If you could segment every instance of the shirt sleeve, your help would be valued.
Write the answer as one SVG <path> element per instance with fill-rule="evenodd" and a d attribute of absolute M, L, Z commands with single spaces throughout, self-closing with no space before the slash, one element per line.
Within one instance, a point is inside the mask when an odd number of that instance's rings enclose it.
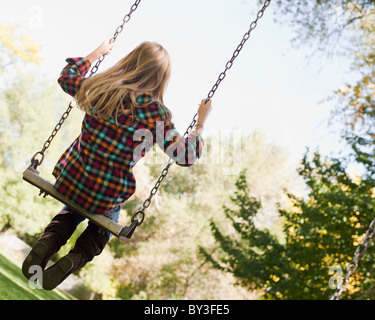
<path fill-rule="evenodd" d="M 70 58 L 66 59 L 67 64 L 62 71 L 59 78 L 58 77 L 58 82 L 61 87 L 65 92 L 74 97 L 75 94 L 77 93 L 81 86 L 83 81 L 85 80 L 85 76 L 89 70 L 91 66 L 90 61 L 84 58 L 78 57 L 80 58 Z"/>
<path fill-rule="evenodd" d="M 177 165 L 185 167 L 191 167 L 202 154 L 204 143 L 202 136 L 197 132 L 193 131 L 189 134 L 185 138 L 179 134 L 175 127 L 173 123 L 169 121 L 163 122 L 158 122 L 156 130 L 157 141 L 156 141 L 159 146 L 170 158 L 174 159 Z"/>

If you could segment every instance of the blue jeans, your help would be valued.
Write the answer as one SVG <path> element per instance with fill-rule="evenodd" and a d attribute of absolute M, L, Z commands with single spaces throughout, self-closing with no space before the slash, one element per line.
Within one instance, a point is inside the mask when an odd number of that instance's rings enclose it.
<path fill-rule="evenodd" d="M 121 210 L 121 206 L 119 206 L 114 209 L 104 214 L 103 215 L 117 223 L 119 219 L 119 215 Z M 64 206 L 62 210 L 63 211 L 69 211 L 73 216 L 77 225 L 84 221 L 86 218 L 73 210 L 70 208 L 66 206 Z M 113 235 L 113 234 L 108 231 L 105 231 L 108 233 L 110 239 Z M 90 224 L 95 224 L 91 221 L 87 222 Z"/>

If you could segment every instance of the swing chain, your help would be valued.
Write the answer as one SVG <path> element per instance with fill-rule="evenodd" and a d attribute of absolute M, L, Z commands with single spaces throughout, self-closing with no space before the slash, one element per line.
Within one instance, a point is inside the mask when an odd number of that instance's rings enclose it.
<path fill-rule="evenodd" d="M 206 103 L 211 100 L 218 88 L 220 84 L 224 79 L 228 70 L 231 69 L 235 60 L 238 56 L 243 48 L 245 44 L 250 37 L 251 33 L 257 26 L 259 21 L 263 16 L 265 11 L 271 3 L 271 0 L 266 0 L 262 8 L 258 11 L 256 19 L 251 23 L 248 31 L 244 35 L 240 43 L 237 47 L 232 56 L 230 60 L 226 63 L 224 71 L 220 73 L 216 82 L 210 90 L 206 99 Z M 195 125 L 197 120 L 198 114 L 195 114 L 191 123 L 185 132 L 184 137 L 191 132 Z"/>
<path fill-rule="evenodd" d="M 70 103 L 67 109 L 63 114 L 61 118 L 56 126 L 47 140 L 44 144 L 42 150 L 35 153 L 31 160 L 31 164 L 30 166 L 36 170 L 39 165 L 41 165 L 44 159 L 44 154 L 46 150 L 47 150 L 60 129 L 62 125 L 66 119 L 70 114 L 70 113 L 73 108 L 73 102 Z M 137 9 L 141 1 L 142 0 L 136 0 L 134 4 L 131 7 L 129 12 L 124 16 L 122 24 L 116 28 L 116 32 L 112 38 L 112 41 L 116 41 L 117 37 L 123 30 L 124 26 L 131 18 L 132 13 Z M 98 70 L 100 65 L 106 56 L 104 55 L 100 57 L 94 66 L 91 70 L 89 77 L 93 76 Z M 40 160 L 36 158 L 40 156 Z"/>
<path fill-rule="evenodd" d="M 243 48 L 245 43 L 250 37 L 251 32 L 257 27 L 258 22 L 263 16 L 265 11 L 270 4 L 272 0 L 266 0 L 263 6 L 257 14 L 256 18 L 250 25 L 249 30 L 245 34 L 241 42 L 237 47 L 233 54 L 232 58 L 227 62 L 225 66 L 225 70 L 219 75 L 218 79 L 210 91 L 206 99 L 206 103 L 213 97 L 220 84 L 226 76 L 226 72 L 233 66 L 234 61 L 240 53 Z M 143 202 L 142 209 L 138 210 L 133 216 L 132 221 L 136 218 L 137 215 L 142 214 L 143 218 L 141 222 L 136 226 L 139 226 L 143 222 L 145 214 L 144 212 L 150 205 L 152 199 L 157 192 L 162 182 L 167 175 L 170 168 L 174 163 L 174 160 L 170 158 L 167 165 L 163 170 L 156 183 L 154 187 L 151 189 L 149 197 Z M 183 136 L 184 138 L 191 132 L 195 125 L 197 121 L 198 114 L 195 114 L 192 121 L 186 130 Z"/>
<path fill-rule="evenodd" d="M 144 201 L 142 205 L 142 209 L 138 210 L 132 217 L 132 221 L 135 220 L 136 216 L 140 214 L 143 215 L 143 219 L 141 221 L 138 225 L 138 226 L 142 224 L 144 219 L 145 215 L 144 211 L 150 206 L 152 199 L 157 193 L 162 182 L 168 174 L 170 168 L 174 163 L 174 159 L 170 158 L 167 165 L 163 170 L 157 181 L 152 189 L 151 189 L 149 197 Z"/>
<path fill-rule="evenodd" d="M 119 34 L 123 31 L 125 24 L 129 22 L 131 18 L 132 13 L 137 9 L 141 1 L 142 0 L 136 0 L 136 2 L 132 5 L 130 10 L 129 13 L 126 14 L 123 19 L 123 23 L 117 27 L 115 32 L 112 38 L 110 39 L 114 42 L 115 42 Z M 106 57 L 104 54 L 103 56 L 99 58 L 95 65 L 91 70 L 91 72 L 89 76 L 90 77 L 96 73 L 99 68 L 100 65 L 105 58 Z"/>
<path fill-rule="evenodd" d="M 213 97 L 220 84 L 224 79 L 228 70 L 231 69 L 235 60 L 238 56 L 243 48 L 245 44 L 250 37 L 252 31 L 257 27 L 258 23 L 258 22 L 263 16 L 265 11 L 270 4 L 272 0 L 266 0 L 263 6 L 259 11 L 256 18 L 250 25 L 249 29 L 244 35 L 240 43 L 237 47 L 233 54 L 231 59 L 227 62 L 225 66 L 225 71 L 221 72 L 216 82 L 213 86 L 208 95 L 206 101 L 206 103 Z"/>
<path fill-rule="evenodd" d="M 125 15 L 123 19 L 123 23 L 117 28 L 115 33 L 113 37 L 112 38 L 113 41 L 115 41 L 118 35 L 122 32 L 124 27 L 126 23 L 128 23 L 131 18 L 132 13 L 137 10 L 138 7 L 141 1 L 142 0 L 136 0 L 136 2 L 132 5 L 129 13 Z"/>
<path fill-rule="evenodd" d="M 358 267 L 359 260 L 363 257 L 367 250 L 371 240 L 375 237 L 375 218 L 371 223 L 362 241 L 358 246 L 356 250 L 352 261 L 349 262 L 347 266 L 345 271 L 346 273 L 344 278 L 338 285 L 336 291 L 330 300 L 339 300 L 340 296 L 345 290 L 349 282 L 349 278 L 357 271 Z"/>
<path fill-rule="evenodd" d="M 44 144 L 42 150 L 35 153 L 31 160 L 31 167 L 35 168 L 36 170 L 39 165 L 41 165 L 44 159 L 44 154 L 45 152 L 49 147 L 55 137 L 60 129 L 62 125 L 70 113 L 73 108 L 73 102 L 70 102 L 70 103 L 67 109 L 63 114 L 61 118 L 53 130 L 51 134 Z M 41 158 L 37 160 L 37 155 L 38 157 L 40 154 Z"/>

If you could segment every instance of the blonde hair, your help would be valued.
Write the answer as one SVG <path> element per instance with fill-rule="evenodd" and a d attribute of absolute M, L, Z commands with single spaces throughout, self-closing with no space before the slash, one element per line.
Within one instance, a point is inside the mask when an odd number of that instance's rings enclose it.
<path fill-rule="evenodd" d="M 153 42 L 143 42 L 111 68 L 105 71 L 85 80 L 75 97 L 79 108 L 94 117 L 106 119 L 114 118 L 116 122 L 119 116 L 131 113 L 134 117 L 134 108 L 138 106 L 146 106 L 153 102 L 158 101 L 159 108 L 163 108 L 166 119 L 170 120 L 171 114 L 169 110 L 164 106 L 163 97 L 170 75 L 171 68 L 169 56 L 167 52 L 160 44 Z M 155 100 L 141 105 L 137 101 L 137 97 L 147 92 Z"/>

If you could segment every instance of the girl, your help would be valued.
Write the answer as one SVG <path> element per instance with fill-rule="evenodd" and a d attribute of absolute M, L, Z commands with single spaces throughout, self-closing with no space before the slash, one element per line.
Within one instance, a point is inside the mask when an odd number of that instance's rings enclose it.
<path fill-rule="evenodd" d="M 53 171 L 56 181 L 54 188 L 60 193 L 90 213 L 102 214 L 117 222 L 122 203 L 134 194 L 136 185 L 132 170 L 134 166 L 156 142 L 179 166 L 192 166 L 201 155 L 203 144 L 201 134 L 206 120 L 212 108 L 210 103 L 203 100 L 199 107 L 196 128 L 184 139 L 176 130 L 171 120 L 171 113 L 162 101 L 171 70 L 170 59 L 165 49 L 157 43 L 147 42 L 142 43 L 110 69 L 93 77 L 85 78 L 91 64 L 102 56 L 110 53 L 114 45 L 113 41 L 104 41 L 99 47 L 85 58 L 67 58 L 68 65 L 63 69 L 58 81 L 64 91 L 74 97 L 78 105 L 85 113 L 80 135 L 62 155 Z M 44 289 L 51 290 L 61 283 L 68 275 L 81 268 L 88 262 L 101 253 L 111 236 L 108 232 L 103 232 L 94 224 L 89 222 L 87 228 L 78 238 L 73 249 L 56 263 L 44 271 L 48 261 L 69 239 L 78 225 L 84 218 L 66 206 L 52 220 L 25 260 L 22 267 L 23 274 L 29 279 L 34 275 L 30 271 L 32 266 L 40 266 L 43 271 L 41 284 Z"/>

